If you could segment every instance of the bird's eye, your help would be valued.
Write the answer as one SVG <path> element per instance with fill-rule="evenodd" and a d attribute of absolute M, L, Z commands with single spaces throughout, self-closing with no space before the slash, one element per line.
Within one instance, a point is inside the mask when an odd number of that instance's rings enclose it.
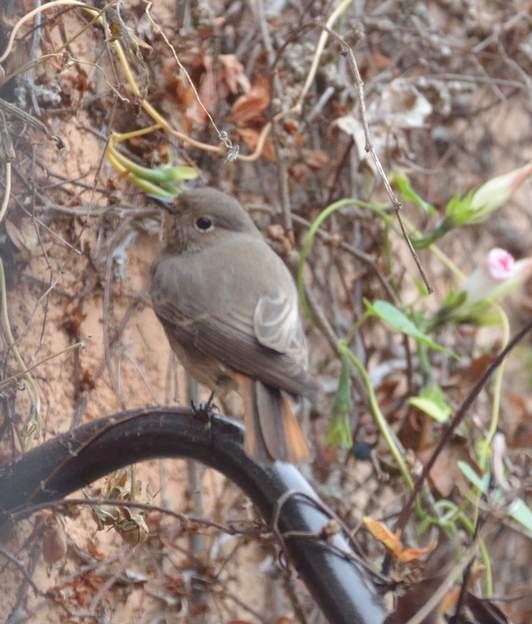
<path fill-rule="evenodd" d="M 207 217 L 200 217 L 196 219 L 195 223 L 196 229 L 197 229 L 202 232 L 206 232 L 211 230 L 212 228 L 213 230 L 213 224 L 211 219 Z"/>

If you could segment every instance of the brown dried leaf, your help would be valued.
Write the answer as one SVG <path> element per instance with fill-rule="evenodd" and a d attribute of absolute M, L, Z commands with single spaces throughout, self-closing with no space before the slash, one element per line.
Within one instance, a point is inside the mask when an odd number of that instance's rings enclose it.
<path fill-rule="evenodd" d="M 463 461 L 475 465 L 474 459 L 470 457 L 465 441 L 457 440 L 453 440 L 442 450 L 429 474 L 429 480 L 441 496 L 448 497 L 455 486 L 460 483 L 464 483 L 464 476 L 458 466 L 458 461 Z M 434 450 L 434 446 L 424 449 L 418 452 L 418 457 L 422 463 L 426 463 Z"/>
<path fill-rule="evenodd" d="M 43 538 L 43 558 L 48 565 L 51 565 L 61 560 L 66 556 L 67 548 L 66 538 L 63 526 L 58 522 L 54 520 L 53 524 L 46 529 Z"/>
<path fill-rule="evenodd" d="M 312 170 L 317 171 L 323 168 L 327 163 L 329 159 L 327 154 L 322 150 L 303 150 L 303 157 L 304 161 Z"/>
<path fill-rule="evenodd" d="M 381 522 L 370 517 L 366 516 L 363 520 L 366 527 L 375 538 L 382 543 L 399 562 L 406 563 L 418 559 L 430 552 L 436 547 L 437 543 L 435 542 L 424 548 L 404 548 L 401 542 L 401 536 L 400 532 L 391 532 L 386 525 Z"/>
<path fill-rule="evenodd" d="M 303 163 L 299 162 L 292 162 L 288 167 L 288 171 L 291 177 L 295 179 L 297 183 L 302 183 L 310 174 L 309 169 Z"/>
<path fill-rule="evenodd" d="M 260 120 L 262 113 L 268 108 L 270 101 L 269 83 L 267 79 L 261 76 L 257 76 L 249 92 L 239 97 L 234 103 L 231 110 L 230 117 L 231 121 L 240 126 L 247 126 L 250 122 Z"/>
<path fill-rule="evenodd" d="M 472 384 L 477 382 L 484 373 L 495 357 L 489 353 L 486 353 L 474 359 L 473 359 L 467 370 L 465 372 L 466 380 Z"/>

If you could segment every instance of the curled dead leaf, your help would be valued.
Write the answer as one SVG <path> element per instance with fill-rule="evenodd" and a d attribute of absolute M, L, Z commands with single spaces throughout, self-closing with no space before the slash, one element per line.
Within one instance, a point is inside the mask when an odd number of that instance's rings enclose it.
<path fill-rule="evenodd" d="M 248 126 L 250 122 L 259 120 L 271 101 L 269 83 L 267 79 L 261 76 L 257 76 L 249 92 L 237 98 L 232 107 L 230 114 L 230 120 L 239 126 Z"/>
<path fill-rule="evenodd" d="M 366 527 L 375 538 L 383 544 L 400 563 L 407 563 L 418 559 L 434 550 L 437 544 L 436 542 L 431 543 L 428 547 L 420 548 L 406 548 L 402 545 L 400 532 L 392 532 L 384 523 L 367 516 L 363 520 Z"/>

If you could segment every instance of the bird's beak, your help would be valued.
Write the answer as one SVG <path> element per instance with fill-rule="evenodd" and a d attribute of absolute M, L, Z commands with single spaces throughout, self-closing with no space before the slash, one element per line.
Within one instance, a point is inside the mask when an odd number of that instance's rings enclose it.
<path fill-rule="evenodd" d="M 149 195 L 150 199 L 157 204 L 163 209 L 174 216 L 176 212 L 176 205 L 175 198 L 171 199 L 164 199 L 158 196 L 153 195 Z"/>

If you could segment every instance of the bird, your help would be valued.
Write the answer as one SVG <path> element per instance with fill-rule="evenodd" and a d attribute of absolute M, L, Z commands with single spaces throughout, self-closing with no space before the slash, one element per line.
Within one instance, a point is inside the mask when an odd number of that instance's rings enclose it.
<path fill-rule="evenodd" d="M 245 428 L 244 449 L 248 456 L 258 463 L 288 462 L 297 464 L 311 460 L 309 446 L 294 411 L 294 402 L 301 397 L 314 398 L 319 386 L 308 371 L 308 351 L 298 307 L 298 293 L 292 276 L 282 259 L 267 243 L 249 215 L 235 198 L 213 188 L 204 187 L 183 191 L 170 208 L 171 215 L 165 230 L 163 251 L 153 265 L 150 292 L 154 311 L 163 327 L 171 347 L 186 370 L 200 383 L 222 396 L 235 389 L 242 396 Z"/>

